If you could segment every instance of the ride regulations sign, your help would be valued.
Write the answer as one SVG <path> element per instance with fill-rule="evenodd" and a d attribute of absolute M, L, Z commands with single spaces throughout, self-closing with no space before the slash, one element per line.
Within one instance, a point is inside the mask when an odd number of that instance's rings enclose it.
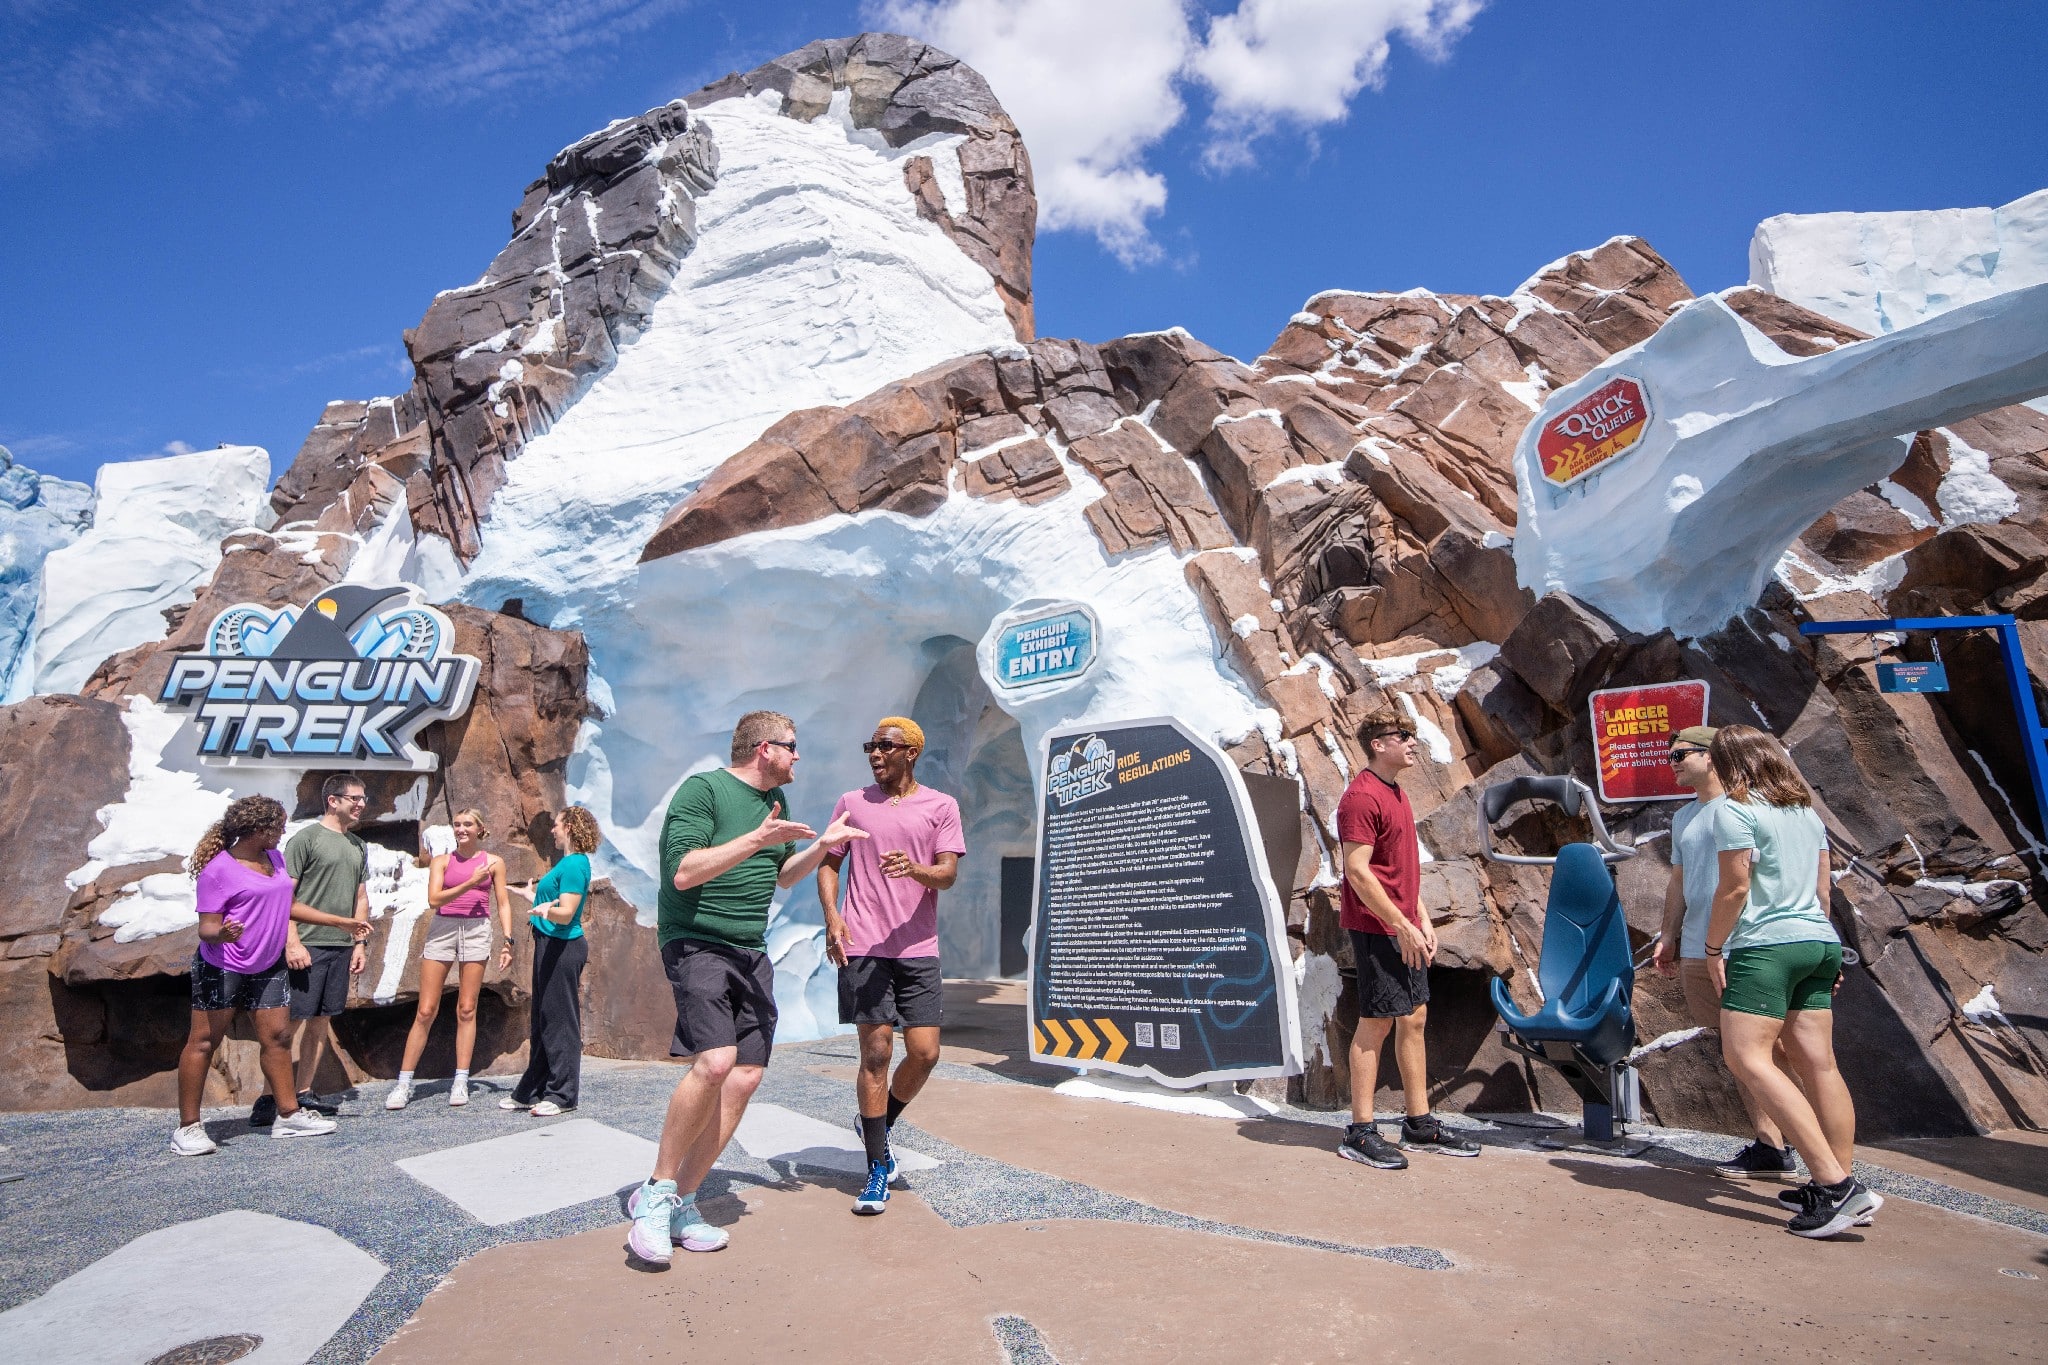
<path fill-rule="evenodd" d="M 200 759 L 210 765 L 426 772 L 439 762 L 413 742 L 424 725 L 461 716 L 470 705 L 482 665 L 475 657 L 453 653 L 454 631 L 447 617 L 422 602 L 419 588 L 403 584 L 382 588 L 354 585 L 331 586 L 303 607 L 238 604 L 219 613 L 207 631 L 204 651 L 177 656 L 158 698 L 166 707 L 190 711 Z"/>
<path fill-rule="evenodd" d="M 1620 375 L 1544 422 L 1537 440 L 1538 461 L 1545 479 L 1557 487 L 1567 487 L 1631 451 L 1641 440 L 1653 415 L 1647 390 L 1639 381 Z"/>
<path fill-rule="evenodd" d="M 1224 755 L 1170 717 L 1050 732 L 1041 758 L 1039 839 L 1029 974 L 1030 1053 L 1034 1061 L 1148 1077 L 1182 1089 L 1212 1081 L 1299 1073 L 1302 1050 L 1284 918 L 1240 777 Z"/>
<path fill-rule="evenodd" d="M 1668 757 L 1672 738 L 1680 729 L 1707 724 L 1708 684 L 1703 681 L 1682 681 L 1673 683 L 1595 691 L 1589 699 L 1601 802 L 1622 803 L 1651 800 L 1692 799 L 1694 793 L 1675 782 Z"/>

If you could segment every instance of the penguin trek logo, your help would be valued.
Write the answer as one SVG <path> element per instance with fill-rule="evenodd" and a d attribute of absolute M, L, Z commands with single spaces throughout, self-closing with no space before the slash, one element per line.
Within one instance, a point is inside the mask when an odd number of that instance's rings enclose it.
<path fill-rule="evenodd" d="M 432 771 L 439 759 L 415 746 L 416 735 L 428 723 L 458 717 L 468 710 L 480 671 L 479 659 L 452 652 L 454 631 L 446 616 L 422 602 L 419 588 L 403 583 L 395 587 L 333 586 L 302 608 L 238 604 L 220 612 L 207 632 L 204 652 L 178 656 L 158 698 L 165 706 L 192 710 L 200 759 L 210 765 Z"/>
<path fill-rule="evenodd" d="M 1055 802 L 1063 809 L 1081 800 L 1110 790 L 1110 776 L 1117 765 L 1117 752 L 1095 734 L 1075 738 L 1067 748 L 1051 756 L 1048 784 Z"/>

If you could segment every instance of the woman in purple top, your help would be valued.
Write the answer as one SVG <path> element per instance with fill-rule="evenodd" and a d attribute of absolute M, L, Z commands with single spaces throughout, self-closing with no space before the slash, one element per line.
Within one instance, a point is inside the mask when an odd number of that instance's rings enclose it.
<path fill-rule="evenodd" d="M 512 919 L 504 860 L 481 847 L 487 833 L 481 813 L 467 808 L 453 815 L 454 850 L 433 855 L 429 867 L 428 901 L 434 912 L 422 953 L 417 1011 L 407 1039 L 399 1077 L 386 1099 L 387 1110 L 404 1109 L 412 1096 L 414 1071 L 426 1047 L 451 966 L 459 968 L 455 1047 L 455 1073 L 447 1101 L 454 1107 L 467 1104 L 469 1075 L 477 1031 L 477 1011 L 486 964 L 491 956 L 493 907 L 502 928 L 497 955 L 499 970 L 509 970 L 512 960 Z"/>
<path fill-rule="evenodd" d="M 217 1150 L 199 1117 L 208 1066 L 238 1009 L 251 1013 L 260 1048 L 260 1066 L 278 1105 L 274 1136 L 317 1135 L 334 1131 L 336 1124 L 299 1107 L 287 1037 L 289 993 L 284 953 L 293 903 L 293 882 L 277 849 L 287 821 L 282 805 L 266 796 L 237 799 L 201 838 L 187 865 L 196 882 L 199 944 L 191 965 L 192 1026 L 178 1065 L 180 1122 L 172 1137 L 172 1149 L 180 1155 L 204 1155 Z M 350 922 L 327 916 L 339 926 Z"/>

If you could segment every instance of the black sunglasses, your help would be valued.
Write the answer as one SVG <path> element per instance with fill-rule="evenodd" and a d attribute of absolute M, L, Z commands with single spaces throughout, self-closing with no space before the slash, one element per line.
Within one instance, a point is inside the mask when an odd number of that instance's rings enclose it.
<path fill-rule="evenodd" d="M 1393 738 L 1406 742 L 1411 742 L 1417 739 L 1417 733 L 1410 731 L 1402 730 L 1382 731 L 1371 736 L 1371 740 Z"/>
<path fill-rule="evenodd" d="M 911 744 L 885 740 L 871 740 L 862 743 L 861 749 L 864 754 L 871 754 L 876 752 L 891 753 L 898 751 L 907 751 L 915 747 Z"/>
<path fill-rule="evenodd" d="M 798 753 L 796 741 L 765 740 L 760 743 L 782 748 L 794 756 Z"/>
<path fill-rule="evenodd" d="M 1674 764 L 1684 757 L 1697 754 L 1705 754 L 1710 751 L 1703 748 L 1681 747 L 1674 747 L 1669 752 L 1669 761 Z"/>

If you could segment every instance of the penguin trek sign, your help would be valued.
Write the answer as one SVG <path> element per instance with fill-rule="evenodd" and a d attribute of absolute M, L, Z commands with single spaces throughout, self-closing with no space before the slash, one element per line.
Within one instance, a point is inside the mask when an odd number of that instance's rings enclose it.
<path fill-rule="evenodd" d="M 334 585 L 301 608 L 237 604 L 218 614 L 207 632 L 204 651 L 177 657 L 157 699 L 168 707 L 190 710 L 202 762 L 216 765 L 431 772 L 439 761 L 413 742 L 424 725 L 461 716 L 468 710 L 482 665 L 475 657 L 453 653 L 454 631 L 449 619 L 423 602 L 419 588 L 405 584 L 389 587 Z"/>

